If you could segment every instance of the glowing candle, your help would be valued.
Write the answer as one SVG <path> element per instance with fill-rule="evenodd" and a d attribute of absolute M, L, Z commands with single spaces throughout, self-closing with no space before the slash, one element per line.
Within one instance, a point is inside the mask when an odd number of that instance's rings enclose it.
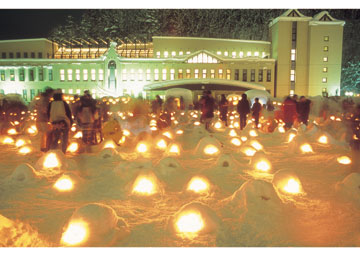
<path fill-rule="evenodd" d="M 43 164 L 44 168 L 54 168 L 59 166 L 60 164 L 55 153 L 51 153 L 46 156 Z"/>
<path fill-rule="evenodd" d="M 342 164 L 347 165 L 352 163 L 350 162 L 352 162 L 350 158 L 346 156 L 340 156 L 342 157 L 338 157 L 337 160 L 340 164 Z"/>
<path fill-rule="evenodd" d="M 300 148 L 303 153 L 309 153 L 313 152 L 312 147 L 307 143 L 306 143 L 302 145 L 301 146 Z"/>
<path fill-rule="evenodd" d="M 283 187 L 284 191 L 286 191 L 288 193 L 295 194 L 300 193 L 300 184 L 294 179 L 292 178 L 288 180 L 287 184 Z"/>
<path fill-rule="evenodd" d="M 216 146 L 209 144 L 211 145 L 207 145 L 204 149 L 204 153 L 208 155 L 214 155 L 219 152 L 219 150 Z"/>
<path fill-rule="evenodd" d="M 193 212 L 189 212 L 181 215 L 178 219 L 176 223 L 177 232 L 186 233 L 189 235 L 197 236 L 195 235 L 204 228 L 204 222 L 201 215 L 199 213 Z"/>
<path fill-rule="evenodd" d="M 63 233 L 62 238 L 61 240 L 63 244 L 72 246 L 77 245 L 87 240 L 88 234 L 88 225 L 86 222 L 80 221 L 73 221 L 75 222 L 71 222 L 67 228 L 67 230 Z"/>
<path fill-rule="evenodd" d="M 203 179 L 199 177 L 195 177 L 193 178 L 192 178 L 188 185 L 187 190 L 193 191 L 197 193 L 202 193 L 208 191 L 208 186 L 209 188 L 208 182 Z"/>
<path fill-rule="evenodd" d="M 54 188 L 58 190 L 59 191 L 71 191 L 73 189 L 74 185 L 72 180 L 68 177 L 64 176 L 64 177 L 59 178 L 54 185 Z"/>

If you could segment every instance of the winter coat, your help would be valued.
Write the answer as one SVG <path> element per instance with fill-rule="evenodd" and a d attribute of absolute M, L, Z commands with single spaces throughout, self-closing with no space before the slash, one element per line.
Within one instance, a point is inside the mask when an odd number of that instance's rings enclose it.
<path fill-rule="evenodd" d="M 36 103 L 35 108 L 37 111 L 37 122 L 48 122 L 48 116 L 47 112 L 49 103 L 49 98 L 47 97 L 41 96 L 39 100 Z"/>
<path fill-rule="evenodd" d="M 73 122 L 70 108 L 68 104 L 65 101 L 61 100 L 55 100 L 48 105 L 48 112 L 47 110 L 48 117 L 51 123 L 63 121 L 65 121 L 69 128 L 71 126 Z"/>
<path fill-rule="evenodd" d="M 295 120 L 297 116 L 296 104 L 293 100 L 289 99 L 286 99 L 283 104 L 284 120 L 285 123 L 293 123 Z"/>
<path fill-rule="evenodd" d="M 214 98 L 208 96 L 204 96 L 200 101 L 200 102 L 202 105 L 202 117 L 205 118 L 210 118 L 214 117 L 214 114 L 215 102 Z"/>
<path fill-rule="evenodd" d="M 226 100 L 221 100 L 219 103 L 219 110 L 221 114 L 226 114 L 228 111 L 228 100 L 224 99 Z"/>
<path fill-rule="evenodd" d="M 96 106 L 94 100 L 85 98 L 81 98 L 80 103 L 80 105 L 77 112 L 77 117 L 81 124 L 89 124 L 94 123 L 95 118 L 94 117 L 95 112 L 96 110 Z"/>
<path fill-rule="evenodd" d="M 259 102 L 255 102 L 253 105 L 251 110 L 253 111 L 253 115 L 259 115 L 262 108 L 261 104 Z"/>
<path fill-rule="evenodd" d="M 298 105 L 298 114 L 302 117 L 308 117 L 310 112 L 310 107 L 311 101 L 307 99 L 303 102 L 299 102 Z"/>
<path fill-rule="evenodd" d="M 243 98 L 244 99 L 241 99 L 238 103 L 237 108 L 237 112 L 242 115 L 245 114 L 245 115 L 250 113 L 250 104 L 248 100 Z"/>

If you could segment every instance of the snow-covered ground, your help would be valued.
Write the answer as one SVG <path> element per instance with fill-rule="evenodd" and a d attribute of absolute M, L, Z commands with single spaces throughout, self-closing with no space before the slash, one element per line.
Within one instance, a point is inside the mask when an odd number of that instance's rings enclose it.
<path fill-rule="evenodd" d="M 120 146 L 105 142 L 86 151 L 80 143 L 80 153 L 63 153 L 57 150 L 44 153 L 39 151 L 39 136 L 29 134 L 2 136 L 0 142 L 0 246 L 114 246 L 118 247 L 237 246 L 360 246 L 360 156 L 351 151 L 346 140 L 348 135 L 345 118 L 341 116 L 336 104 L 330 104 L 330 113 L 334 118 L 323 120 L 317 117 L 321 101 L 315 99 L 309 127 L 299 126 L 286 132 L 278 128 L 272 133 L 252 129 L 251 123 L 241 132 L 238 128 L 220 127 L 210 133 L 196 123 L 199 117 L 190 112 L 177 116 L 178 124 L 160 133 L 122 122 L 122 127 L 128 127 L 130 132 Z M 30 147 L 31 153 L 18 153 L 23 146 L 15 145 L 20 138 Z M 304 154 L 300 148 L 307 143 L 310 152 Z M 59 191 L 54 185 L 67 187 L 71 190 Z M 45 167 L 44 162 L 58 163 L 57 166 Z M 321 136 L 326 136 L 327 144 L 318 141 Z M 13 138 L 7 144 L 3 140 Z"/>

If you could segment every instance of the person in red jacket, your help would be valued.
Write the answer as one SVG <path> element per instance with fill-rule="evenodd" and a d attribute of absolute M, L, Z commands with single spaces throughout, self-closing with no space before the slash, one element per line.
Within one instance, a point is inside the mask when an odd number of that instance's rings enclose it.
<path fill-rule="evenodd" d="M 290 129 L 292 126 L 294 122 L 297 117 L 297 114 L 296 103 L 288 96 L 285 100 L 283 104 L 284 120 L 286 129 Z"/>

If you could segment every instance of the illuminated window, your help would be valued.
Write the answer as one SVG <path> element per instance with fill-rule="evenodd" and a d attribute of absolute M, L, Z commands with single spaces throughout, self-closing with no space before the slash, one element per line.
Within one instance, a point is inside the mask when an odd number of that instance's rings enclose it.
<path fill-rule="evenodd" d="M 130 80 L 133 81 L 135 80 L 135 71 L 136 70 L 132 69 L 130 71 Z"/>
<path fill-rule="evenodd" d="M 214 79 L 215 77 L 215 69 L 211 69 L 210 72 L 210 78 Z"/>
<path fill-rule="evenodd" d="M 44 75 L 43 68 L 41 67 L 38 69 L 39 81 L 44 81 Z"/>
<path fill-rule="evenodd" d="M 80 81 L 80 69 L 76 69 L 75 72 L 76 70 L 75 74 L 76 78 L 76 81 Z"/>
<path fill-rule="evenodd" d="M 199 69 L 195 69 L 194 72 L 194 76 L 195 78 L 199 78 Z"/>
<path fill-rule="evenodd" d="M 207 78 L 207 71 L 208 70 L 204 69 L 202 71 L 202 78 Z"/>
<path fill-rule="evenodd" d="M 146 80 L 149 81 L 151 80 L 151 71 L 152 70 L 148 69 L 146 71 Z"/>
<path fill-rule="evenodd" d="M 181 57 L 183 55 L 183 51 L 180 51 L 179 54 Z"/>
<path fill-rule="evenodd" d="M 296 57 L 296 50 L 295 49 L 291 49 L 291 60 L 294 61 L 295 61 Z"/>
<path fill-rule="evenodd" d="M 251 51 L 248 51 L 247 54 L 248 57 L 251 57 L 252 55 Z"/>
<path fill-rule="evenodd" d="M 86 81 L 88 80 L 88 71 L 89 70 L 85 69 L 83 71 L 83 80 Z"/>
<path fill-rule="evenodd" d="M 226 50 L 224 53 L 224 56 L 228 56 L 228 52 Z"/>
<path fill-rule="evenodd" d="M 223 79 L 223 69 L 219 69 L 218 72 L 218 77 L 219 79 Z"/>
<path fill-rule="evenodd" d="M 60 71 L 60 81 L 64 81 L 65 79 L 65 71 L 66 70 L 62 69 Z"/>
<path fill-rule="evenodd" d="M 128 70 L 124 69 L 122 71 L 122 81 L 127 81 L 127 71 Z"/>
<path fill-rule="evenodd" d="M 255 80 L 255 69 L 251 69 L 251 82 L 254 82 Z"/>
<path fill-rule="evenodd" d="M 192 53 L 189 51 L 186 52 L 187 56 L 188 55 Z"/>
<path fill-rule="evenodd" d="M 72 69 L 68 69 L 67 71 L 68 77 L 68 81 L 72 81 L 73 75 L 73 70 Z"/>
<path fill-rule="evenodd" d="M 259 52 L 256 51 L 254 54 L 254 56 L 258 57 L 259 56 Z"/>
<path fill-rule="evenodd" d="M 96 70 L 95 69 L 91 69 L 91 80 L 94 81 L 96 80 Z"/>
<path fill-rule="evenodd" d="M 166 80 L 167 78 L 167 71 L 168 70 L 164 69 L 162 71 L 162 80 Z"/>
<path fill-rule="evenodd" d="M 327 83 L 327 78 L 322 78 L 322 82 L 325 83 Z"/>
<path fill-rule="evenodd" d="M 329 40 L 329 36 L 324 36 L 324 41 L 328 42 Z"/>
<path fill-rule="evenodd" d="M 232 58 L 236 58 L 236 52 L 232 52 Z"/>
<path fill-rule="evenodd" d="M 173 56 L 171 57 L 175 57 L 176 56 L 176 52 L 174 51 L 172 51 L 171 55 Z"/>
<path fill-rule="evenodd" d="M 182 79 L 183 77 L 183 69 L 179 69 L 178 72 L 178 79 Z"/>
<path fill-rule="evenodd" d="M 157 58 L 160 58 L 160 51 L 157 51 L 156 54 Z"/>
<path fill-rule="evenodd" d="M 328 68 L 326 67 L 323 68 L 323 73 L 327 73 L 328 72 Z"/>
<path fill-rule="evenodd" d="M 48 71 L 48 77 L 49 81 L 53 81 L 53 71 L 54 70 L 50 69 Z"/>
<path fill-rule="evenodd" d="M 226 71 L 226 79 L 229 80 L 231 79 L 231 71 L 232 70 L 228 69 Z"/>
<path fill-rule="evenodd" d="M 62 93 L 65 93 L 65 89 L 62 89 Z"/>
<path fill-rule="evenodd" d="M 76 89 L 76 94 L 78 94 L 78 96 L 81 92 L 81 90 L 80 89 Z"/>
<path fill-rule="evenodd" d="M 23 89 L 23 97 L 26 102 L 27 100 L 27 90 L 25 89 Z"/>
<path fill-rule="evenodd" d="M 217 55 L 221 55 L 223 53 L 221 51 L 217 51 Z"/>
<path fill-rule="evenodd" d="M 73 94 L 73 89 L 70 89 L 68 90 L 69 94 Z"/>
<path fill-rule="evenodd" d="M 240 51 L 239 56 L 241 58 L 245 57 L 244 56 L 244 52 L 242 51 Z"/>
<path fill-rule="evenodd" d="M 263 82 L 263 69 L 259 69 L 258 72 L 258 80 L 259 82 Z"/>
<path fill-rule="evenodd" d="M 140 69 L 138 71 L 138 81 L 142 81 L 143 79 L 143 71 L 144 70 Z"/>
<path fill-rule="evenodd" d="M 103 69 L 99 69 L 99 81 L 103 81 L 104 79 L 104 70 Z"/>
<path fill-rule="evenodd" d="M 175 70 L 174 69 L 170 69 L 170 80 L 174 80 L 175 78 Z"/>
<path fill-rule="evenodd" d="M 155 69 L 154 72 L 154 80 L 157 81 L 159 80 L 159 69 Z"/>
<path fill-rule="evenodd" d="M 191 70 L 190 69 L 186 69 L 186 77 L 187 79 L 191 78 Z"/>
<path fill-rule="evenodd" d="M 164 57 L 167 58 L 168 58 L 168 51 L 164 51 Z"/>
<path fill-rule="evenodd" d="M 328 46 L 324 46 L 324 52 L 328 52 L 329 48 Z"/>
<path fill-rule="evenodd" d="M 26 69 L 23 68 L 19 69 L 19 81 L 25 81 L 25 70 Z"/>
<path fill-rule="evenodd" d="M 289 92 L 290 96 L 292 96 L 294 95 L 294 90 L 290 90 L 290 94 Z"/>
<path fill-rule="evenodd" d="M 5 81 L 5 70 L 1 70 L 0 75 L 1 73 L 1 81 Z"/>
<path fill-rule="evenodd" d="M 266 57 L 266 53 L 264 52 L 262 52 L 262 58 L 265 58 Z"/>
<path fill-rule="evenodd" d="M 290 79 L 290 81 L 295 81 L 295 70 L 291 70 Z"/>
<path fill-rule="evenodd" d="M 247 69 L 244 69 L 243 72 L 243 81 L 247 81 Z"/>
<path fill-rule="evenodd" d="M 324 57 L 323 60 L 324 62 L 328 62 L 328 57 Z"/>
<path fill-rule="evenodd" d="M 267 71 L 267 82 L 271 82 L 271 71 L 269 68 Z"/>

